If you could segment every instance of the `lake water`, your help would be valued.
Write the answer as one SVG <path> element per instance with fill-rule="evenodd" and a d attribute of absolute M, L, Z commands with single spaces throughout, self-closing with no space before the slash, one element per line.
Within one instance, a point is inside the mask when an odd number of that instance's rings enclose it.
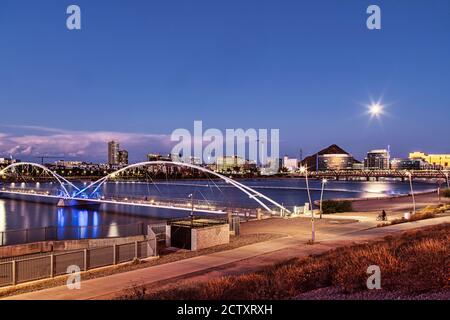
<path fill-rule="evenodd" d="M 0 199 L 0 231 L 38 227 L 57 226 L 61 228 L 72 226 L 88 226 L 107 225 L 111 226 L 141 222 L 148 223 L 171 217 L 187 216 L 190 212 L 149 208 L 136 210 L 128 213 L 106 211 L 101 207 L 97 210 L 89 210 L 70 208 L 59 208 L 51 204 L 33 203 L 24 201 Z M 99 192 L 105 196 L 137 196 L 155 198 L 172 198 L 188 200 L 189 194 L 193 193 L 196 199 L 212 201 L 226 205 L 248 207 L 257 207 L 257 203 L 231 185 L 215 180 L 203 180 L 187 181 L 172 182 L 140 183 L 110 182 L 104 185 Z M 343 198 L 377 197 L 404 194 L 409 193 L 409 184 L 405 182 L 394 181 L 364 182 L 329 181 L 326 185 L 323 199 Z M 248 179 L 239 181 L 253 188 L 280 203 L 290 209 L 296 205 L 303 205 L 308 201 L 305 183 L 305 179 Z M 320 199 L 321 181 L 309 180 L 312 201 Z M 414 182 L 414 188 L 415 192 L 434 190 L 436 185 L 424 182 Z M 33 184 L 21 184 L 22 188 L 33 188 L 52 189 L 54 185 L 42 183 L 37 186 Z"/>

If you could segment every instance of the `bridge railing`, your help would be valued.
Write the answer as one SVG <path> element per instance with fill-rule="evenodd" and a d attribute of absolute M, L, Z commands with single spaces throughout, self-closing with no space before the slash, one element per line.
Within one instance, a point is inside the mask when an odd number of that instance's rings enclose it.
<path fill-rule="evenodd" d="M 93 239 L 98 238 L 107 238 L 126 237 L 144 235 L 146 231 L 143 223 L 139 222 L 139 223 L 116 225 L 79 226 L 69 226 L 61 227 L 53 226 L 33 228 L 12 230 L 0 232 L 0 246 L 24 244 L 28 243 L 44 241 Z"/>

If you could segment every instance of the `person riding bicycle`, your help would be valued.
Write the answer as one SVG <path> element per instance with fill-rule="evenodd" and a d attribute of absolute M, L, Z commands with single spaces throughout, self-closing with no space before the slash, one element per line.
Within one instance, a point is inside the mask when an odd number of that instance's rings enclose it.
<path fill-rule="evenodd" d="M 386 210 L 382 210 L 382 213 L 377 216 L 377 221 L 387 221 L 387 215 L 385 211 Z"/>

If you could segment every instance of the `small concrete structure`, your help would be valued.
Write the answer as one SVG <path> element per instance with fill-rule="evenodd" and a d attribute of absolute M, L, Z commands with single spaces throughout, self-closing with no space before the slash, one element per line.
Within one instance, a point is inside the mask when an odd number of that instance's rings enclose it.
<path fill-rule="evenodd" d="M 169 224 L 166 229 L 166 245 L 190 250 L 194 251 L 228 243 L 230 239 L 230 225 L 224 220 L 205 219 L 199 218 L 201 219 L 188 219 L 176 221 Z"/>
<path fill-rule="evenodd" d="M 223 225 L 218 225 L 201 228 L 191 229 L 191 250 L 194 251 L 215 246 L 229 243 L 230 237 L 229 224 L 221 224 Z"/>

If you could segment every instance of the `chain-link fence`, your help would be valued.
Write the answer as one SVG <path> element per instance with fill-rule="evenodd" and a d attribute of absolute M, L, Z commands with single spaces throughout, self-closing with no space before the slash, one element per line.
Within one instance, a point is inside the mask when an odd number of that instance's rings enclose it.
<path fill-rule="evenodd" d="M 123 244 L 99 248 L 87 249 L 63 253 L 52 254 L 35 257 L 27 259 L 21 259 L 0 263 L 0 287 L 22 283 L 67 274 L 68 267 L 74 265 L 85 271 L 96 268 L 135 260 L 157 255 L 157 241 L 156 237 L 151 237 L 145 241 L 139 241 Z"/>

